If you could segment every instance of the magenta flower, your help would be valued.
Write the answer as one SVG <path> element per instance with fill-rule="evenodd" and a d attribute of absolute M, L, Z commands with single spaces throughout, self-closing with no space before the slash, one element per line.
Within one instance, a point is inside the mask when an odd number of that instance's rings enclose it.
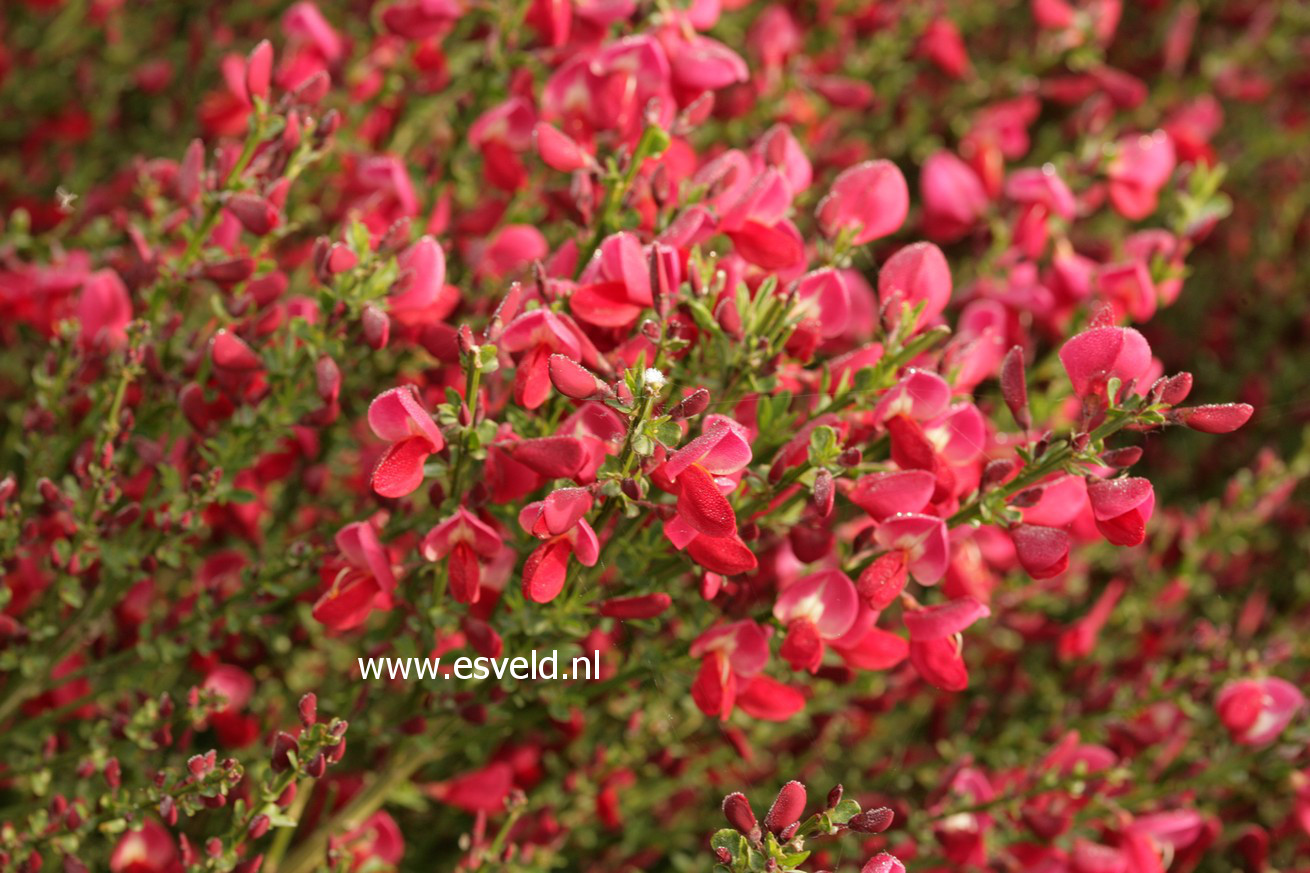
<path fill-rule="evenodd" d="M 581 488 L 565 488 L 552 491 L 544 500 L 530 503 L 519 513 L 519 524 L 535 537 L 544 541 L 529 556 L 523 568 L 522 587 L 524 595 L 530 602 L 545 603 L 553 600 L 563 589 L 570 557 L 575 556 L 585 566 L 594 566 L 599 558 L 599 544 L 595 532 L 583 517 L 591 508 L 593 500 L 589 491 Z"/>
<path fill-rule="evenodd" d="M 1305 703 L 1305 697 L 1300 689 L 1283 679 L 1271 677 L 1259 679 L 1245 679 L 1229 682 L 1220 690 L 1216 703 L 1217 714 L 1235 742 L 1244 745 L 1265 745 L 1275 740 Z"/>
<path fill-rule="evenodd" d="M 450 589 L 455 601 L 462 603 L 476 603 L 480 595 L 481 563 L 496 558 L 502 547 L 502 537 L 490 526 L 461 506 L 453 515 L 435 525 L 420 543 L 420 551 L 427 560 L 432 561 L 448 558 L 447 569 Z"/>
<path fill-rule="evenodd" d="M 783 590 L 774 605 L 773 616 L 788 627 L 780 653 L 794 669 L 816 672 L 821 662 L 825 644 L 839 639 L 848 632 L 855 621 L 859 607 L 859 599 L 853 583 L 846 575 L 836 570 L 826 570 L 796 581 Z"/>
<path fill-rule="evenodd" d="M 919 584 L 927 586 L 935 585 L 944 574 L 949 560 L 950 550 L 944 518 L 916 513 L 900 513 L 887 519 L 879 525 L 875 533 L 875 540 L 882 549 L 899 555 L 905 566 Z"/>
<path fill-rule="evenodd" d="M 852 232 L 852 244 L 861 245 L 893 233 L 901 227 L 908 213 L 909 193 L 903 174 L 895 165 L 885 160 L 875 160 L 849 168 L 838 175 L 828 193 L 818 205 L 816 215 L 821 230 L 828 238 L 834 238 L 843 230 Z"/>
<path fill-rule="evenodd" d="M 414 387 L 406 385 L 382 393 L 373 400 L 368 411 L 369 424 L 374 435 L 391 443 L 377 464 L 371 476 L 372 487 L 380 496 L 395 498 L 406 496 L 416 490 L 423 481 L 423 466 L 429 456 L 444 447 L 444 438 L 431 416 L 423 406 Z"/>
<path fill-rule="evenodd" d="M 1087 330 L 1073 337 L 1060 348 L 1059 356 L 1078 396 L 1102 395 L 1109 380 L 1116 377 L 1125 385 L 1143 378 L 1151 366 L 1151 350 L 1145 338 L 1135 329 L 1120 327 L 1100 327 Z"/>
<path fill-rule="evenodd" d="M 1096 480 L 1088 482 L 1087 491 L 1097 529 L 1112 543 L 1122 546 L 1137 546 L 1145 540 L 1145 524 L 1150 519 L 1154 506 L 1154 492 L 1149 480 L 1137 476 L 1104 480 Z"/>

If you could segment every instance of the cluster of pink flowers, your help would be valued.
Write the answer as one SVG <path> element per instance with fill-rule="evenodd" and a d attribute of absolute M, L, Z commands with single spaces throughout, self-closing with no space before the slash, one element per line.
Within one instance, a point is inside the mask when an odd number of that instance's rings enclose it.
<path fill-rule="evenodd" d="M 1105 678 L 1088 665 L 1133 583 L 1124 567 L 1201 574 L 1198 539 L 1157 496 L 1142 443 L 1171 428 L 1228 435 L 1252 419 L 1250 403 L 1192 404 L 1192 373 L 1168 371 L 1145 324 L 1182 297 L 1189 259 L 1223 217 L 1214 102 L 1198 97 L 1161 116 L 1141 111 L 1147 84 L 1103 61 L 1122 13 L 1117 0 L 1039 0 L 1017 15 L 1075 69 L 1020 88 L 999 84 L 921 141 L 886 147 L 851 120 L 883 105 L 836 49 L 806 43 L 906 30 L 907 102 L 950 102 L 981 84 L 966 32 L 939 8 L 872 2 L 856 14 L 784 3 L 533 0 L 514 8 L 447 0 L 388 0 L 368 23 L 329 3 L 295 2 L 251 51 L 227 53 L 195 114 L 204 137 L 134 167 L 68 218 L 9 210 L 0 252 L 0 337 L 19 350 L 0 373 L 0 409 L 29 436 L 0 444 L 0 629 L 0 732 L 11 731 L 14 758 L 0 753 L 0 866 L 82 868 L 102 857 L 111 871 L 387 869 L 406 863 L 405 811 L 439 805 L 461 816 L 457 839 L 416 841 L 453 866 L 650 870 L 676 852 L 704 863 L 704 839 L 651 838 L 713 786 L 790 778 L 755 752 L 772 742 L 807 781 L 842 772 L 832 745 L 874 736 L 876 719 L 905 719 L 897 772 L 861 764 L 872 810 L 835 789 L 808 819 L 805 786 L 788 781 L 761 824 L 743 793 L 729 794 L 709 849 L 721 871 L 794 870 L 841 863 L 823 838 L 858 834 L 864 873 L 1007 867 L 1056 872 L 1190 870 L 1218 842 L 1220 823 L 1186 784 L 1130 795 L 1170 770 L 1194 727 L 1256 756 L 1294 734 L 1305 701 L 1279 644 L 1243 659 L 1198 642 L 1207 664 L 1143 679 L 1163 653 L 1186 652 L 1171 633 L 1124 633 L 1104 669 L 1124 674 L 1070 726 L 1047 699 L 1081 668 L 1090 694 Z M 601 675 L 550 685 L 469 682 L 450 666 L 460 654 L 495 658 L 551 648 L 595 655 Z M 436 687 L 364 676 L 364 658 L 443 658 Z M 1110 725 L 1117 693 L 1159 687 L 1204 698 L 1206 713 L 1154 698 L 1150 710 Z M 978 761 L 969 734 L 1033 716 L 1020 751 Z M 1292 769 L 1301 833 L 1310 835 L 1310 763 Z M 1051 643 L 1053 672 L 1035 677 L 1019 660 L 1029 642 Z M 1171 24 L 1168 64 L 1188 55 L 1190 36 Z M 102 665 L 161 677 L 126 689 Z M 1077 614 L 1067 621 L 1036 612 L 1044 597 Z M 1027 710 L 983 713 L 992 694 Z M 1283 492 L 1250 517 L 1267 520 L 1288 498 Z M 37 812 L 11 813 L 10 792 Z M 829 759 L 800 765 L 823 742 Z M 1198 620 L 1195 638 L 1223 636 Z"/>

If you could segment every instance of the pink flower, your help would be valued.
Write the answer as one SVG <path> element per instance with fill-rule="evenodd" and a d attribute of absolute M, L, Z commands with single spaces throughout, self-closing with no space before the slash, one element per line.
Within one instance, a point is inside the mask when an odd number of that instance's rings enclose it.
<path fill-rule="evenodd" d="M 551 384 L 549 359 L 553 353 L 559 353 L 593 368 L 599 368 L 600 357 L 594 346 L 568 315 L 554 312 L 543 307 L 519 314 L 506 328 L 501 338 L 501 347 L 510 352 L 527 352 L 519 359 L 513 386 L 515 401 L 529 410 L 539 408 L 549 396 Z"/>
<path fill-rule="evenodd" d="M 1142 379 L 1151 367 L 1151 350 L 1145 338 L 1135 329 L 1121 327 L 1100 327 L 1087 330 L 1073 337 L 1060 348 L 1059 356 L 1078 396 L 1103 395 L 1107 381 L 1115 377 L 1125 385 Z"/>
<path fill-rule="evenodd" d="M 1235 742 L 1244 745 L 1265 745 L 1275 740 L 1305 703 L 1304 694 L 1295 686 L 1281 678 L 1272 677 L 1260 679 L 1246 679 L 1229 682 L 1220 690 L 1216 703 L 1217 714 Z"/>
<path fill-rule="evenodd" d="M 387 608 L 396 585 L 390 558 L 380 541 L 372 520 L 348 524 L 335 535 L 335 543 L 340 553 L 341 563 L 327 563 L 322 570 L 329 586 L 312 607 L 314 618 L 333 630 L 346 630 L 361 624 L 374 608 Z"/>
<path fill-rule="evenodd" d="M 109 870 L 113 873 L 168 873 L 179 868 L 176 845 L 168 830 L 152 818 L 143 820 L 140 828 L 128 831 L 119 838 L 109 858 Z"/>
<path fill-rule="evenodd" d="M 701 659 L 701 665 L 691 690 L 694 701 L 705 715 L 717 716 L 726 721 L 734 707 L 739 687 L 748 684 L 750 680 L 762 671 L 768 660 L 769 654 L 768 633 L 754 621 L 743 620 L 713 627 L 701 634 L 692 644 L 690 650 L 692 657 Z"/>
<path fill-rule="evenodd" d="M 103 269 L 89 275 L 84 283 L 76 304 L 75 315 L 80 327 L 79 342 L 85 348 L 119 348 L 127 341 L 126 328 L 132 318 L 132 307 L 126 286 L 114 270 Z"/>
<path fill-rule="evenodd" d="M 774 617 L 787 626 L 787 633 L 781 648 L 782 657 L 796 670 L 817 671 L 823 655 L 825 642 L 837 640 L 848 632 L 855 621 L 859 606 L 859 600 L 854 585 L 846 575 L 836 570 L 825 570 L 790 584 L 779 596 L 773 610 Z"/>
<path fill-rule="evenodd" d="M 1145 540 L 1145 524 L 1151 517 L 1154 505 L 1154 494 L 1150 480 L 1138 477 L 1089 481 L 1087 488 L 1088 497 L 1097 529 L 1112 543 L 1122 546 L 1137 546 Z"/>
<path fill-rule="evenodd" d="M 420 486 L 423 480 L 423 466 L 429 456 L 445 447 L 440 430 L 422 404 L 414 387 L 406 385 L 382 393 L 373 400 L 368 411 L 369 426 L 376 436 L 391 443 L 372 473 L 371 482 L 373 489 L 383 497 L 397 498 L 410 494 Z"/>
<path fill-rule="evenodd" d="M 906 873 L 906 869 L 903 863 L 893 855 L 883 852 L 870 859 L 861 869 L 861 873 Z"/>
<path fill-rule="evenodd" d="M 1145 218 L 1156 211 L 1159 191 L 1172 175 L 1176 162 L 1173 140 L 1161 130 L 1153 133 L 1129 136 L 1119 141 L 1117 151 L 1109 166 L 1109 196 L 1114 208 L 1127 218 L 1137 220 Z"/>
<path fill-rule="evenodd" d="M 940 248 L 930 242 L 919 242 L 901 248 L 886 261 L 878 275 L 878 294 L 880 306 L 891 307 L 890 312 L 895 316 L 902 305 L 912 307 L 923 305 L 915 329 L 931 324 L 945 308 L 951 297 L 953 284 L 949 266 Z"/>
<path fill-rule="evenodd" d="M 921 36 L 918 47 L 919 52 L 948 76 L 955 79 L 963 79 L 970 73 L 972 68 L 963 39 L 958 29 L 949 18 L 937 18 L 930 23 Z"/>
<path fill-rule="evenodd" d="M 826 339 L 842 335 L 849 327 L 851 303 L 849 292 L 841 272 L 830 267 L 805 274 L 797 284 L 796 295 L 800 310 L 811 315 L 818 324 L 820 334 Z"/>
<path fill-rule="evenodd" d="M 857 480 L 849 495 L 851 501 L 862 508 L 876 521 L 880 522 L 899 513 L 918 513 L 927 507 L 935 487 L 935 479 L 931 473 L 921 470 L 908 470 L 868 474 Z"/>
<path fill-rule="evenodd" d="M 392 319 L 402 324 L 420 325 L 444 319 L 459 302 L 458 294 L 445 284 L 446 260 L 440 245 L 431 236 L 424 236 L 403 251 L 397 258 L 400 273 L 387 300 L 388 310 Z"/>
<path fill-rule="evenodd" d="M 724 495 L 735 487 L 736 482 L 730 477 L 744 469 L 752 457 L 748 434 L 744 427 L 726 416 L 710 415 L 705 418 L 702 434 L 671 455 L 661 470 L 676 489 L 678 516 L 693 532 L 712 538 L 731 538 L 736 536 L 737 523 L 734 511 Z"/>
<path fill-rule="evenodd" d="M 954 154 L 939 150 L 927 158 L 922 168 L 920 179 L 920 191 L 923 203 L 923 231 L 931 239 L 947 242 L 957 240 L 970 232 L 988 208 L 988 197 L 981 180 L 972 168 Z"/>
<path fill-rule="evenodd" d="M 480 593 L 480 560 L 488 561 L 496 557 L 502 547 L 501 537 L 492 527 L 461 506 L 454 514 L 433 527 L 421 542 L 420 549 L 426 560 L 433 561 L 448 558 L 447 569 L 450 589 L 455 601 L 462 603 L 477 603 Z"/>
<path fill-rule="evenodd" d="M 903 174 L 895 165 L 885 159 L 863 163 L 845 170 L 836 177 L 828 193 L 818 205 L 816 215 L 821 230 L 828 238 L 834 238 L 844 230 L 852 233 L 851 244 L 861 245 L 893 233 L 901 227 L 908 213 L 909 193 Z"/>
<path fill-rule="evenodd" d="M 1068 565 L 1071 539 L 1067 532 L 1058 528 L 1029 524 L 1020 524 L 1011 529 L 1010 533 L 1020 565 L 1035 579 L 1047 579 L 1064 572 Z"/>
<path fill-rule="evenodd" d="M 528 504 L 519 514 L 519 524 L 534 536 L 545 541 L 528 557 L 523 570 L 522 585 L 524 596 L 530 601 L 544 603 L 553 600 L 563 588 L 570 556 L 576 556 L 585 567 L 594 566 L 599 557 L 599 544 L 595 532 L 583 517 L 591 508 L 593 501 L 590 492 L 580 487 L 553 490 L 544 500 Z"/>
<path fill-rule="evenodd" d="M 930 586 L 936 584 L 944 574 L 949 561 L 950 551 L 944 519 L 934 516 L 915 513 L 900 513 L 887 519 L 879 525 L 875 533 L 875 541 L 885 550 L 898 554 L 908 570 L 921 585 Z"/>
<path fill-rule="evenodd" d="M 980 619 L 990 616 L 990 609 L 976 598 L 967 595 L 939 605 L 923 608 L 907 610 L 903 617 L 912 644 L 950 638 L 961 632 Z"/>

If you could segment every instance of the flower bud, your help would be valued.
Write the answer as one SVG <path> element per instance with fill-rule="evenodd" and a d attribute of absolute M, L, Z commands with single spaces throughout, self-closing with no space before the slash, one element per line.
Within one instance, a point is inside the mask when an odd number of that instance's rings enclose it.
<path fill-rule="evenodd" d="M 373 304 L 365 305 L 362 315 L 362 325 L 364 338 L 369 347 L 375 350 L 379 350 L 385 347 L 389 341 L 390 320 L 387 314 Z"/>
<path fill-rule="evenodd" d="M 262 813 L 257 815 L 251 820 L 247 830 L 248 836 L 252 839 L 259 839 L 267 833 L 271 825 L 271 821 L 268 815 Z"/>
<path fill-rule="evenodd" d="M 861 812 L 848 821 L 848 827 L 852 830 L 863 833 L 877 834 L 886 830 L 893 823 L 894 813 L 890 808 L 882 807 Z"/>
<path fill-rule="evenodd" d="M 1183 402 L 1190 393 L 1193 383 L 1193 378 L 1191 374 L 1184 371 L 1169 377 L 1162 377 L 1152 386 L 1151 393 L 1157 401 L 1171 406 Z"/>
<path fill-rule="evenodd" d="M 302 725 L 307 728 L 311 727 L 317 722 L 317 702 L 316 695 L 312 692 L 307 692 L 300 700 L 298 704 L 298 712 Z"/>
<path fill-rule="evenodd" d="M 826 518 L 831 514 L 833 508 L 835 493 L 835 486 L 832 474 L 826 469 L 820 469 L 816 475 L 815 481 L 812 490 L 812 504 L 819 517 Z"/>
<path fill-rule="evenodd" d="M 1109 466 L 1121 469 L 1125 469 L 1135 464 L 1142 457 L 1143 451 L 1141 447 L 1129 446 L 1104 452 L 1101 456 L 1102 462 Z"/>
<path fill-rule="evenodd" d="M 328 405 L 338 400 L 341 384 L 341 374 L 338 366 L 333 358 L 328 355 L 323 355 L 315 363 L 316 388 L 320 398 Z"/>
<path fill-rule="evenodd" d="M 840 803 L 844 792 L 842 784 L 838 784 L 829 791 L 827 802 L 827 809 L 835 809 Z"/>
<path fill-rule="evenodd" d="M 722 806 L 725 817 L 730 825 L 743 834 L 750 834 L 757 824 L 757 820 L 748 800 L 742 793 L 736 792 L 725 797 Z"/>
<path fill-rule="evenodd" d="M 231 195 L 224 205 L 237 219 L 244 229 L 256 236 L 265 236 L 279 224 L 279 217 L 277 208 L 265 198 L 246 192 Z"/>
<path fill-rule="evenodd" d="M 1250 418 L 1254 411 L 1252 405 L 1241 403 L 1207 405 L 1175 409 L 1169 414 L 1171 420 L 1195 431 L 1210 434 L 1222 434 L 1232 432 L 1243 426 Z"/>
<path fill-rule="evenodd" d="M 251 99 L 258 98 L 262 99 L 267 98 L 270 86 L 273 61 L 273 49 L 268 40 L 262 40 L 256 45 L 247 58 L 245 80 L 247 94 Z"/>
<path fill-rule="evenodd" d="M 285 732 L 278 732 L 275 738 L 271 758 L 271 767 L 274 772 L 284 772 L 292 766 L 290 755 L 294 753 L 298 755 L 299 749 L 298 743 L 294 737 Z"/>
<path fill-rule="evenodd" d="M 1024 369 L 1024 352 L 1020 346 L 1015 346 L 1005 355 L 1000 372 L 1000 385 L 1003 398 L 1015 421 L 1025 431 L 1031 429 L 1032 423 L 1028 403 L 1026 380 Z"/>
<path fill-rule="evenodd" d="M 705 388 L 698 388 L 685 397 L 670 410 L 670 417 L 676 421 L 693 417 L 700 414 L 710 405 L 710 393 Z"/>
<path fill-rule="evenodd" d="M 802 783 L 794 780 L 785 784 L 780 790 L 765 819 L 765 827 L 779 837 L 791 826 L 797 823 L 804 811 L 806 800 L 806 789 Z"/>

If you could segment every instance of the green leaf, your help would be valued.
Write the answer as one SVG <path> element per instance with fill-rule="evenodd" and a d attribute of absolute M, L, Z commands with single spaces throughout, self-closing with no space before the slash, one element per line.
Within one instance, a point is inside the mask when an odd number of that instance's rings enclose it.
<path fill-rule="evenodd" d="M 860 803 L 851 798 L 845 798 L 840 801 L 836 807 L 830 814 L 832 821 L 837 824 L 845 824 L 861 811 Z"/>
<path fill-rule="evenodd" d="M 655 424 L 653 436 L 660 444 L 671 449 L 677 446 L 682 438 L 682 431 L 677 423 L 668 418 Z"/>

